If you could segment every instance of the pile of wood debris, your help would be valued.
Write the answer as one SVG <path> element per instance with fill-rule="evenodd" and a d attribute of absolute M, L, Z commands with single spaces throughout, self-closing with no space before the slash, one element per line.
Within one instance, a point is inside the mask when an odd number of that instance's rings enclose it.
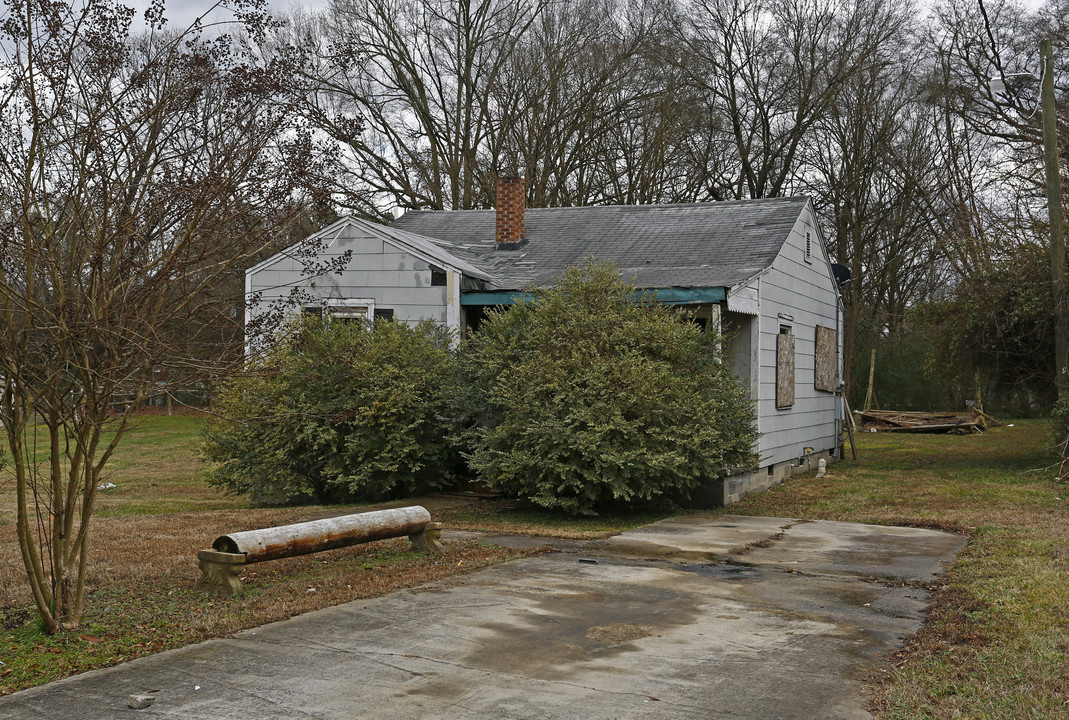
<path fill-rule="evenodd" d="M 961 434 L 985 431 L 988 427 L 1002 424 L 982 412 L 974 409 L 964 412 L 919 412 L 880 410 L 857 411 L 853 412 L 855 428 L 862 427 L 871 432 L 954 433 Z"/>

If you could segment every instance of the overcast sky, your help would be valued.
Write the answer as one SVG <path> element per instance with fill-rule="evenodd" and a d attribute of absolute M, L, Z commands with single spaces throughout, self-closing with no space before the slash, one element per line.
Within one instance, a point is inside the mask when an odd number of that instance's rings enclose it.
<path fill-rule="evenodd" d="M 171 26 L 185 28 L 200 14 L 204 13 L 216 3 L 212 0 L 167 0 L 166 5 L 166 15 Z M 312 9 L 320 9 L 327 4 L 327 0 L 269 0 L 269 4 L 276 12 L 284 12 L 298 6 L 302 6 Z M 141 14 L 148 5 L 148 0 L 126 0 L 126 3 L 133 5 Z M 1025 6 L 1033 9 L 1038 8 L 1044 0 L 1023 0 Z M 925 7 L 930 4 L 923 0 L 920 7 Z"/>
<path fill-rule="evenodd" d="M 218 3 L 214 0 L 166 0 L 165 13 L 170 28 L 183 29 L 189 26 L 195 18 L 206 12 Z M 318 9 L 326 6 L 327 0 L 268 0 L 269 6 L 276 12 L 286 12 L 294 7 L 301 6 Z M 123 0 L 123 4 L 134 7 L 138 13 L 138 20 L 143 22 L 143 13 L 149 4 L 149 0 Z M 229 14 L 222 13 L 218 19 L 225 19 Z"/>

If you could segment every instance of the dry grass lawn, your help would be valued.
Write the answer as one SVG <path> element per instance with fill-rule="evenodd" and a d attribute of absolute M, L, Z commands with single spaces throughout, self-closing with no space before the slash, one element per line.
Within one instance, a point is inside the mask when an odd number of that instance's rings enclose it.
<path fill-rule="evenodd" d="M 371 597 L 470 571 L 525 554 L 474 542 L 446 542 L 446 556 L 439 558 L 409 552 L 407 540 L 398 539 L 246 567 L 244 596 L 213 600 L 192 590 L 199 573 L 195 553 L 221 534 L 371 509 L 367 506 L 278 508 L 253 508 L 245 498 L 228 497 L 206 484 L 196 452 L 199 418 L 178 416 L 142 418 L 119 448 L 105 480 L 117 486 L 100 494 L 99 510 L 92 522 L 92 548 L 87 572 L 90 595 L 82 626 L 72 633 L 51 637 L 39 632 L 15 535 L 14 487 L 8 470 L 0 479 L 0 695 L 73 674 L 359 598 Z M 373 507 L 422 503 L 436 515 L 443 506 L 465 501 L 425 498 Z"/>
<path fill-rule="evenodd" d="M 943 435 L 860 434 L 860 461 L 835 464 L 825 478 L 795 477 L 766 493 L 751 497 L 725 512 L 929 527 L 969 534 L 970 540 L 936 593 L 925 626 L 888 669 L 875 678 L 873 708 L 883 720 L 974 718 L 1069 718 L 1069 487 L 1054 482 L 1053 455 L 1045 421 L 1017 421 L 1014 427 L 997 427 L 982 435 L 957 436 Z"/>
<path fill-rule="evenodd" d="M 884 720 L 927 718 L 1069 718 L 1069 486 L 1054 484 L 1045 422 L 1027 421 L 970 436 L 862 434 L 859 438 L 860 461 L 836 464 L 823 480 L 801 475 L 724 511 L 734 513 L 933 527 L 967 534 L 971 540 L 934 595 L 934 605 L 920 634 L 872 682 L 873 711 Z M 104 494 L 94 528 L 89 580 L 93 592 L 82 629 L 54 638 L 39 633 L 29 608 L 14 532 L 13 489 L 0 475 L 0 694 L 313 609 L 427 582 L 517 556 L 517 552 L 472 542 L 447 544 L 447 557 L 437 559 L 409 552 L 405 540 L 391 541 L 247 567 L 246 595 L 211 601 L 191 589 L 198 574 L 194 553 L 220 534 L 367 508 L 251 508 L 244 499 L 227 497 L 206 485 L 195 452 L 197 418 L 146 418 L 121 447 L 107 479 L 118 487 Z M 576 520 L 528 509 L 508 500 L 475 503 L 430 498 L 411 501 L 427 504 L 435 518 L 455 528 L 573 538 L 597 538 L 665 516 L 665 511 Z M 606 642 L 641 631 L 642 627 L 599 628 Z"/>
<path fill-rule="evenodd" d="M 500 534 L 510 534 L 574 540 L 589 540 L 605 538 L 614 534 L 678 514 L 676 510 L 665 509 L 649 511 L 631 511 L 604 512 L 597 517 L 570 517 L 535 508 L 514 500 L 504 499 L 488 499 L 473 503 L 457 503 L 441 507 L 434 516 L 449 528 Z"/>

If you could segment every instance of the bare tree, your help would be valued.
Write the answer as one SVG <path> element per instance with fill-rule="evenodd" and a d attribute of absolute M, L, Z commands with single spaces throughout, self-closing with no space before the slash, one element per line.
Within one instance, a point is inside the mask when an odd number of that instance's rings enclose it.
<path fill-rule="evenodd" d="M 320 89 L 315 95 L 309 116 L 344 148 L 339 167 L 339 191 L 351 209 L 376 217 L 387 204 L 439 208 L 483 207 L 493 203 L 493 176 L 499 171 L 522 173 L 527 178 L 528 200 L 534 206 L 691 200 L 700 193 L 701 175 L 692 172 L 695 157 L 706 154 L 691 125 L 704 123 L 699 100 L 677 66 L 665 60 L 665 46 L 677 42 L 668 30 L 669 0 L 630 3 L 614 0 L 519 3 L 513 0 L 459 3 L 424 0 L 387 3 L 382 0 L 338 0 L 319 23 L 305 21 L 310 45 L 324 48 L 317 73 Z M 351 130 L 355 117 L 367 121 L 360 131 Z"/>
<path fill-rule="evenodd" d="M 520 42 L 495 89 L 495 101 L 503 135 L 503 165 L 521 171 L 527 179 L 529 203 L 536 206 L 627 204 L 670 200 L 686 194 L 677 187 L 686 185 L 691 175 L 677 166 L 690 136 L 688 94 L 677 68 L 663 61 L 663 45 L 671 40 L 667 32 L 668 4 L 657 0 L 635 3 L 606 0 L 591 2 L 567 0 L 547 6 Z"/>
<path fill-rule="evenodd" d="M 832 106 L 842 88 L 900 28 L 902 19 L 885 0 L 864 0 L 854 3 L 841 3 L 834 0 L 691 0 L 681 3 L 680 38 L 689 51 L 679 60 L 690 73 L 691 82 L 703 92 L 708 113 L 723 117 L 722 126 L 733 144 L 734 156 L 728 166 L 709 168 L 709 174 L 718 178 L 716 196 L 739 198 L 773 197 L 791 191 L 793 179 L 800 170 L 803 143 L 816 124 Z"/>
<path fill-rule="evenodd" d="M 1052 36 L 1057 46 L 1054 77 L 1059 98 L 1059 137 L 1069 132 L 1069 39 L 1065 34 L 1064 0 L 1054 0 L 1032 15 L 1012 0 L 948 0 L 938 6 L 924 40 L 932 47 L 931 69 L 927 79 L 929 102 L 936 111 L 939 130 L 935 138 L 952 182 L 942 188 L 951 194 L 945 202 L 954 211 L 941 216 L 948 256 L 962 276 L 977 268 L 986 273 L 1002 255 L 1002 245 L 984 241 L 985 231 L 1020 219 L 1024 226 L 1045 220 L 1045 188 L 1043 178 L 1041 116 L 1039 109 L 1039 38 Z M 1006 84 L 1005 92 L 996 92 L 989 79 L 999 78 Z M 1061 153 L 1064 162 L 1069 161 L 1069 147 L 1063 142 Z"/>
<path fill-rule="evenodd" d="M 317 41 L 323 47 L 317 77 L 319 88 L 309 110 L 315 122 L 344 147 L 340 193 L 343 203 L 369 216 L 380 215 L 385 204 L 419 207 L 462 209 L 484 206 L 492 201 L 493 175 L 500 153 L 500 121 L 492 102 L 494 88 L 517 43 L 538 14 L 545 1 L 507 0 L 335 0 L 328 10 Z"/>
<path fill-rule="evenodd" d="M 869 49 L 868 57 L 842 85 L 803 143 L 805 150 L 799 184 L 816 197 L 816 205 L 828 231 L 829 250 L 834 258 L 851 268 L 851 282 L 843 288 L 845 304 L 844 325 L 845 387 L 852 389 L 851 367 L 862 328 L 869 328 L 869 340 L 901 328 L 907 308 L 928 297 L 946 270 L 933 230 L 933 214 L 940 212 L 935 198 L 943 181 L 932 142 L 939 140 L 926 105 L 917 100 L 918 82 L 913 73 L 915 50 L 909 37 L 911 6 L 903 5 L 888 17 L 898 32 L 883 36 L 881 44 Z"/>
<path fill-rule="evenodd" d="M 104 0 L 77 5 L 46 0 L 11 0 L 0 27 L 0 182 L 4 195 L 0 249 L 0 409 L 16 481 L 18 539 L 34 601 L 49 633 L 78 625 L 83 613 L 94 503 L 101 474 L 128 427 L 131 406 L 157 390 L 167 371 L 224 362 L 241 356 L 226 349 L 241 345 L 241 298 L 217 291 L 229 274 L 274 241 L 300 209 L 303 159 L 301 143 L 283 142 L 297 94 L 292 87 L 299 53 L 280 53 L 266 65 L 232 35 L 163 31 L 159 5 L 147 14 L 153 29 L 139 37 L 130 34 L 134 11 Z M 236 10 L 254 40 L 268 22 L 262 3 L 242 2 Z M 119 395 L 130 401 L 122 407 L 112 403 Z"/>
<path fill-rule="evenodd" d="M 948 0 L 937 6 L 925 38 L 932 50 L 926 89 L 936 130 L 932 145 L 938 152 L 943 182 L 932 189 L 932 201 L 943 211 L 934 213 L 934 231 L 955 280 L 955 300 L 967 307 L 977 297 L 977 288 L 994 283 L 995 278 L 1014 277 L 1015 268 L 1033 268 L 1035 257 L 1049 242 L 1039 97 L 1039 40 L 1050 36 L 1057 47 L 1052 75 L 1060 102 L 1057 122 L 1062 142 L 1060 154 L 1063 166 L 1069 159 L 1065 135 L 1069 130 L 1069 40 L 1064 33 L 1066 0 L 1053 0 L 1033 14 L 1012 0 Z M 991 345 L 977 337 L 953 339 L 962 352 L 962 384 L 969 389 L 978 370 L 997 375 L 992 363 L 1012 365 L 1020 378 L 1050 376 L 1054 365 L 1034 360 L 1030 369 L 1007 353 L 1006 337 L 1035 333 L 1035 328 L 1021 329 L 1028 323 L 1041 325 L 1050 320 L 1024 306 L 1010 318 L 993 306 L 987 315 L 991 325 L 1002 335 Z M 1001 79 L 1006 91 L 998 91 L 990 78 Z"/>

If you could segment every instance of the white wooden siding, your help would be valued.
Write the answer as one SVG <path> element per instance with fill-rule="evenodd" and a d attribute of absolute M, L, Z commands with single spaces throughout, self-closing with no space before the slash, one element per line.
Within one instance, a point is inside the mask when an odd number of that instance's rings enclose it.
<path fill-rule="evenodd" d="M 815 452 L 837 448 L 835 393 L 816 390 L 814 385 L 816 325 L 835 327 L 837 295 L 828 260 L 811 209 L 806 207 L 773 264 L 760 278 L 759 380 L 758 399 L 759 429 L 762 434 L 757 446 L 764 466 L 799 458 L 807 446 Z M 776 339 L 783 324 L 789 325 L 796 342 L 795 367 L 795 399 L 792 407 L 776 409 Z M 812 263 L 805 262 L 806 232 L 812 240 Z"/>
<path fill-rule="evenodd" d="M 353 254 L 342 274 L 332 273 L 312 278 L 302 275 L 302 265 L 299 259 L 283 255 L 249 271 L 246 290 L 251 293 L 263 292 L 262 307 L 274 300 L 286 297 L 293 286 L 303 287 L 318 301 L 333 299 L 368 298 L 374 299 L 376 309 L 393 309 L 395 320 L 411 323 L 429 320 L 458 329 L 459 318 L 448 311 L 447 286 L 431 286 L 431 263 L 356 226 L 349 224 L 341 227 L 339 233 L 320 254 L 320 260 L 338 257 L 347 251 Z"/>

